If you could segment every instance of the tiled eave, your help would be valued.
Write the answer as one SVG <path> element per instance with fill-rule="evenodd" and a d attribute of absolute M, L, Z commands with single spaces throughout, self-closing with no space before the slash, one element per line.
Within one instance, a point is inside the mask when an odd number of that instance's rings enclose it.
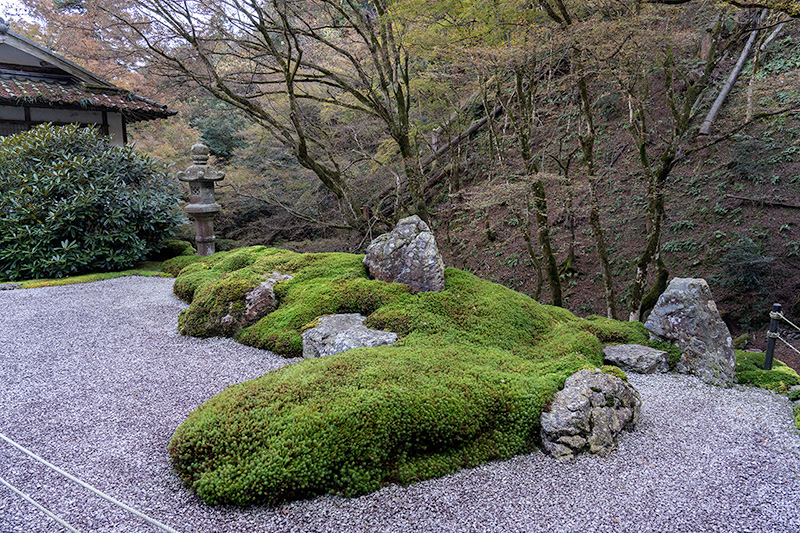
<path fill-rule="evenodd" d="M 96 110 L 118 112 L 124 115 L 127 123 L 168 117 L 176 114 L 165 106 L 138 96 L 130 92 L 110 87 L 88 85 L 80 82 L 44 79 L 32 79 L 20 74 L 14 76 L 0 76 L 0 105 L 27 106 Z"/>

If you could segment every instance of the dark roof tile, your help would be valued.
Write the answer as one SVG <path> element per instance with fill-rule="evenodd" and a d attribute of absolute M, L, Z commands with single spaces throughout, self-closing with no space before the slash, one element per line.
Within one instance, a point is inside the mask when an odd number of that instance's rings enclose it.
<path fill-rule="evenodd" d="M 21 74 L 0 76 L 0 105 L 21 105 L 74 106 L 87 109 L 121 112 L 129 122 L 169 117 L 177 113 L 164 106 L 138 96 L 130 92 L 109 87 L 89 86 L 81 82 L 71 83 L 53 79 L 33 79 Z"/>

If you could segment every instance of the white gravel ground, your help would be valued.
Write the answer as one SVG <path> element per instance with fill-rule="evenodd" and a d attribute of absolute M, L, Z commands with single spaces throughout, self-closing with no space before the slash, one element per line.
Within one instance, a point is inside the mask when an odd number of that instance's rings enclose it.
<path fill-rule="evenodd" d="M 89 284 L 0 292 L 0 432 L 88 483 L 181 532 L 296 532 L 583 531 L 726 531 L 800 532 L 800 436 L 791 423 L 790 403 L 782 396 L 751 388 L 716 389 L 687 376 L 629 376 L 643 400 L 641 421 L 635 432 L 625 435 L 617 451 L 607 458 L 585 456 L 565 463 L 537 453 L 487 465 L 408 487 L 392 486 L 355 500 L 329 496 L 272 507 L 209 507 L 183 487 L 170 468 L 166 448 L 172 433 L 192 409 L 231 384 L 253 378 L 291 361 L 220 338 L 202 340 L 176 334 L 177 314 L 186 306 L 171 294 L 172 279 L 124 278 Z M 81 531 L 114 532 L 158 531 L 34 462 L 0 440 L 0 475 Z M 0 484 L 0 532 L 31 533 L 64 529 Z"/>

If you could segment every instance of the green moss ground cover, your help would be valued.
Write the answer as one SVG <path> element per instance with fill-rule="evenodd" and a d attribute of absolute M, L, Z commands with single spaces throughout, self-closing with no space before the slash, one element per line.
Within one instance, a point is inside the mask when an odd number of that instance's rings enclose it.
<path fill-rule="evenodd" d="M 406 286 L 369 280 L 358 254 L 301 254 L 260 247 L 223 252 L 184 267 L 175 282 L 175 293 L 191 304 L 179 317 L 180 332 L 193 335 L 231 334 L 241 342 L 293 357 L 302 353 L 301 332 L 320 315 L 355 311 L 368 316 L 367 326 L 398 332 L 400 339 L 394 346 L 361 349 L 290 365 L 254 380 L 231 387 L 194 411 L 177 430 L 169 446 L 173 465 L 183 479 L 208 503 L 272 503 L 329 492 L 351 495 L 366 493 L 389 483 L 411 483 L 496 459 L 506 458 L 535 448 L 542 409 L 572 372 L 602 365 L 602 342 L 644 342 L 642 326 L 603 319 L 581 320 L 563 309 L 540 305 L 529 297 L 455 269 L 446 270 L 446 291 L 411 295 Z M 274 286 L 280 307 L 255 325 L 237 332 L 220 330 L 218 318 L 229 312 L 233 303 L 274 270 L 295 276 Z"/>
<path fill-rule="evenodd" d="M 767 371 L 763 369 L 765 354 L 740 350 L 736 350 L 736 372 L 738 383 L 746 385 L 750 385 L 785 394 L 793 385 L 800 385 L 800 377 L 794 370 L 778 360 L 773 360 L 772 370 Z"/>
<path fill-rule="evenodd" d="M 145 262 L 137 265 L 132 269 L 116 272 L 108 272 L 96 273 L 50 279 L 39 279 L 23 281 L 19 288 L 23 289 L 86 283 L 128 276 L 169 277 L 169 274 L 163 272 L 161 262 Z"/>

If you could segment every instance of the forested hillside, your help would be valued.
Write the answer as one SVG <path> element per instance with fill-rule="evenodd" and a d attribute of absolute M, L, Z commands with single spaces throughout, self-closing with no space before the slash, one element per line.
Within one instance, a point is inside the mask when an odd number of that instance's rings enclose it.
<path fill-rule="evenodd" d="M 641 320 L 671 277 L 707 277 L 723 315 L 736 334 L 764 327 L 772 301 L 782 302 L 789 317 L 800 316 L 800 116 L 800 27 L 792 17 L 800 14 L 797 2 L 719 2 L 701 1 L 557 0 L 482 2 L 401 0 L 205 1 L 188 4 L 171 0 L 139 1 L 24 0 L 36 21 L 16 23 L 14 29 L 134 91 L 170 103 L 179 117 L 137 129 L 131 136 L 139 147 L 181 168 L 188 164 L 188 148 L 201 134 L 226 172 L 217 236 L 245 245 L 268 244 L 304 251 L 359 251 L 401 216 L 416 212 L 432 224 L 448 264 L 577 312 Z M 726 98 L 717 100 L 722 88 L 735 80 Z"/>

